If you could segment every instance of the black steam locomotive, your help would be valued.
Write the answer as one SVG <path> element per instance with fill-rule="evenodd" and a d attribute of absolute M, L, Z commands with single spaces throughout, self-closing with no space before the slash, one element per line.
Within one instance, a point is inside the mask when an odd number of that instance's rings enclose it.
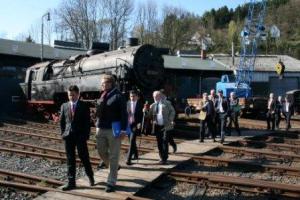
<path fill-rule="evenodd" d="M 25 82 L 20 84 L 27 100 L 28 105 L 43 110 L 48 110 L 48 112 L 52 112 L 58 108 L 63 102 L 67 101 L 67 96 L 66 91 L 69 86 L 75 84 L 80 88 L 82 100 L 93 101 L 99 97 L 100 82 L 101 76 L 108 73 L 116 77 L 117 84 L 121 91 L 125 92 L 134 87 L 146 92 L 161 87 L 164 77 L 164 61 L 162 55 L 166 51 L 151 45 L 131 46 L 113 51 L 108 51 L 109 46 L 104 43 L 99 43 L 94 45 L 100 48 L 94 48 L 84 55 L 79 55 L 73 56 L 68 59 L 64 60 L 49 61 L 36 64 L 26 70 L 26 75 Z"/>

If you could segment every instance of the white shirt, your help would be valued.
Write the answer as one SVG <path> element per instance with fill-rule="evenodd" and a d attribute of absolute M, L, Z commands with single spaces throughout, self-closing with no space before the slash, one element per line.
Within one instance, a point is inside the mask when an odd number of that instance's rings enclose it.
<path fill-rule="evenodd" d="M 156 116 L 157 124 L 161 126 L 165 124 L 164 123 L 162 111 L 162 106 L 161 102 L 158 102 L 158 112 Z"/>
<path fill-rule="evenodd" d="M 219 103 L 218 108 L 220 113 L 223 113 L 224 111 L 222 104 L 223 100 L 222 98 L 219 98 Z"/>
<path fill-rule="evenodd" d="M 130 125 L 131 124 L 135 121 L 134 116 L 136 106 L 137 102 L 138 101 L 130 101 L 130 105 L 129 120 Z"/>
<path fill-rule="evenodd" d="M 272 109 L 271 108 L 271 105 L 273 101 L 273 99 L 269 99 L 268 104 L 268 110 Z"/>
<path fill-rule="evenodd" d="M 134 114 L 135 113 L 135 109 L 136 107 L 137 101 L 130 101 L 130 105 L 131 113 Z"/>
<path fill-rule="evenodd" d="M 289 103 L 284 104 L 286 105 L 286 112 L 289 112 Z"/>

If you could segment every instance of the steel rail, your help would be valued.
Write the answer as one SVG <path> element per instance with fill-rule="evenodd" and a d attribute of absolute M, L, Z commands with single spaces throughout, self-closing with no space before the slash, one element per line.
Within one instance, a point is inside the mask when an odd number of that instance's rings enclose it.
<path fill-rule="evenodd" d="M 37 176 L 31 174 L 27 174 L 18 172 L 13 172 L 1 169 L 0 170 L 0 176 L 3 179 L 7 181 L 13 181 L 18 182 L 31 184 L 33 183 L 37 184 L 41 183 L 49 185 L 52 185 L 57 187 L 63 185 L 64 183 L 64 182 L 53 179 Z"/>
<path fill-rule="evenodd" d="M 296 198 L 300 198 L 300 186 L 293 185 L 289 184 L 273 183 L 273 182 L 255 179 L 238 177 L 229 176 L 221 175 L 217 175 L 198 173 L 188 173 L 184 171 L 172 171 L 168 173 L 168 175 L 175 178 L 178 181 L 186 182 L 211 187 L 223 189 L 233 190 L 247 192 L 264 194 L 265 195 L 270 195 L 275 194 L 279 196 L 289 197 Z"/>
<path fill-rule="evenodd" d="M 10 140 L 4 140 L 0 139 L 0 144 L 2 144 L 6 145 L 10 147 L 21 147 L 22 149 L 23 150 L 28 149 L 26 150 L 31 149 L 33 153 L 39 151 L 40 153 L 47 154 L 52 154 L 50 155 L 56 154 L 59 156 L 66 156 L 66 152 L 63 150 L 59 150 L 50 148 L 42 147 L 34 145 L 18 142 L 17 142 Z M 94 161 L 99 163 L 101 160 L 101 159 L 97 157 L 93 157 L 91 156 L 89 157 L 91 161 Z"/>
<path fill-rule="evenodd" d="M 54 136 L 60 135 L 60 132 L 58 131 L 49 131 L 41 129 L 28 127 L 24 126 L 15 125 L 7 123 L 4 123 L 4 127 L 11 128 L 18 130 L 25 130 L 32 131 L 34 133 L 47 133 Z M 156 142 L 156 137 L 152 136 L 136 136 L 139 138 L 146 141 L 152 142 Z M 183 140 L 175 139 L 175 142 L 178 143 L 185 141 Z M 90 141 L 94 141 L 96 140 L 92 140 Z"/>
<path fill-rule="evenodd" d="M 261 157 L 274 158 L 281 158 L 285 160 L 295 160 L 300 161 L 300 155 L 292 154 L 288 154 L 280 153 L 269 151 L 260 150 L 247 148 L 238 147 L 224 146 L 219 146 L 218 148 L 227 153 L 239 154 L 244 155 L 248 155 Z"/>
<path fill-rule="evenodd" d="M 300 146 L 296 145 L 280 143 L 272 143 L 260 141 L 250 140 L 251 139 L 247 139 L 243 140 L 239 140 L 238 143 L 246 147 L 250 145 L 252 146 L 262 147 L 266 147 L 272 149 L 273 151 L 282 150 L 286 150 L 291 151 L 298 154 L 300 151 Z"/>
<path fill-rule="evenodd" d="M 0 147 L 0 152 L 14 153 L 15 154 L 23 155 L 31 157 L 46 158 L 46 159 L 57 160 L 62 162 L 66 162 L 67 160 L 68 159 L 64 156 L 60 156 L 48 154 L 36 152 L 33 152 L 21 150 L 13 149 L 2 147 Z M 99 163 L 93 160 L 90 161 L 92 166 L 96 166 L 97 167 Z M 76 163 L 80 163 L 79 164 L 82 162 L 78 159 L 76 159 Z"/>
<path fill-rule="evenodd" d="M 45 135 L 29 133 L 27 132 L 11 130 L 4 128 L 0 128 L 0 132 L 2 132 L 6 134 L 13 134 L 26 136 L 39 138 L 40 139 L 44 139 L 51 140 L 56 142 L 63 143 L 63 139 L 62 138 L 58 136 L 58 137 L 45 136 Z M 155 150 L 152 148 L 140 147 L 138 150 L 141 152 L 147 153 Z M 88 147 L 89 146 L 95 149 L 96 149 L 97 144 L 95 142 L 89 141 L 87 143 Z M 129 147 L 129 145 L 127 144 L 122 144 L 121 147 L 122 150 L 128 151 Z"/>
<path fill-rule="evenodd" d="M 216 167 L 222 166 L 226 166 L 226 167 L 230 166 L 243 167 L 249 169 L 249 171 L 266 171 L 271 172 L 277 175 L 285 175 L 296 176 L 300 177 L 300 169 L 293 167 L 288 167 L 276 165 L 260 164 L 253 161 L 243 160 L 235 160 L 210 156 L 192 156 L 192 159 L 199 163 L 199 164 L 211 166 L 218 166 Z"/>

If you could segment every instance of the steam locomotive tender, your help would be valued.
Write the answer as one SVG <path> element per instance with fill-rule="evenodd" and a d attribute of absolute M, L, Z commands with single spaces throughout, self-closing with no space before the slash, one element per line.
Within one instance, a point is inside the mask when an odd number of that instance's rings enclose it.
<path fill-rule="evenodd" d="M 98 43 L 101 48 L 91 50 L 85 55 L 79 55 L 73 56 L 68 59 L 64 60 L 49 61 L 36 64 L 27 69 L 26 74 L 25 82 L 20 84 L 29 106 L 33 109 L 37 109 L 46 112 L 51 115 L 56 111 L 62 103 L 67 101 L 67 90 L 69 86 L 75 84 L 80 88 L 82 100 L 93 102 L 99 97 L 100 83 L 101 76 L 105 74 L 110 74 L 115 76 L 119 88 L 124 92 L 135 87 L 144 92 L 151 91 L 161 86 L 164 78 L 164 61 L 162 55 L 162 50 L 151 45 L 132 46 L 114 51 L 107 51 L 109 46 L 104 43 Z"/>

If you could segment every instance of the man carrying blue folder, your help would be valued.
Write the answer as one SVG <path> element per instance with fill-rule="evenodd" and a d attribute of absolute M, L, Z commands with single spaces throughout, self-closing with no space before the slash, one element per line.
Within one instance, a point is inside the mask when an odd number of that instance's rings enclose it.
<path fill-rule="evenodd" d="M 119 162 L 121 142 L 121 138 L 126 134 L 127 122 L 127 116 L 126 103 L 125 99 L 119 90 L 115 86 L 115 82 L 113 76 L 109 75 L 103 75 L 101 82 L 101 87 L 100 98 L 97 103 L 96 110 L 96 115 L 97 119 L 96 124 L 96 129 L 97 147 L 99 155 L 103 161 L 105 167 L 109 167 L 110 170 L 107 181 L 106 192 L 114 192 L 117 178 L 119 166 Z"/>

